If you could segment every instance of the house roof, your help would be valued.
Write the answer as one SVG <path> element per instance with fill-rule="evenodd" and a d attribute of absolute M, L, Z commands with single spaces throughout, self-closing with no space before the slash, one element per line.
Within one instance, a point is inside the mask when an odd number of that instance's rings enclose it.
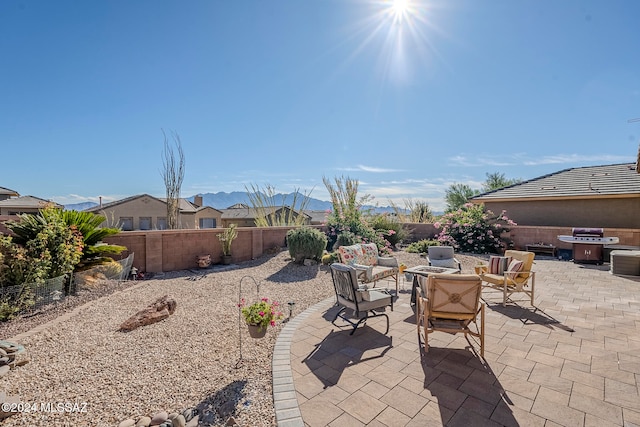
<path fill-rule="evenodd" d="M 640 174 L 636 173 L 636 166 L 632 163 L 572 168 L 553 173 L 476 196 L 470 199 L 471 202 L 479 203 L 486 202 L 508 200 L 512 201 L 523 200 L 605 198 L 640 197 Z"/>
<path fill-rule="evenodd" d="M 260 213 L 256 209 L 242 205 L 245 207 L 234 208 L 222 209 L 222 219 L 254 219 L 258 217 Z M 268 207 L 264 209 L 268 214 L 282 210 L 284 208 L 268 208 Z M 302 212 L 302 214 L 310 218 L 310 216 L 306 213 Z M 300 212 L 294 210 L 295 213 L 300 214 Z M 285 207 L 286 210 L 291 208 Z"/>
<path fill-rule="evenodd" d="M 151 199 L 156 200 L 162 203 L 166 204 L 166 198 L 158 198 L 145 193 L 146 194 L 141 194 L 132 196 L 111 202 L 93 207 L 86 210 L 92 212 L 97 212 L 114 207 L 118 205 L 132 201 L 140 198 L 147 197 Z M 201 210 L 209 208 L 214 209 L 208 206 L 198 207 L 194 204 L 183 198 L 179 198 L 180 202 L 179 208 L 182 213 L 194 213 Z"/>
<path fill-rule="evenodd" d="M 15 191 L 4 187 L 0 187 L 0 195 L 3 195 L 11 197 L 18 197 L 19 195 L 19 193 Z"/>
<path fill-rule="evenodd" d="M 24 196 L 11 198 L 4 200 L 0 200 L 0 207 L 9 208 L 31 208 L 35 209 L 42 208 L 44 205 L 51 204 L 58 208 L 63 208 L 60 204 L 47 200 L 33 196 L 28 195 Z"/>
<path fill-rule="evenodd" d="M 313 224 L 321 224 L 326 222 L 328 214 L 327 210 L 305 210 L 304 212 L 308 215 L 310 216 L 312 225 Z"/>

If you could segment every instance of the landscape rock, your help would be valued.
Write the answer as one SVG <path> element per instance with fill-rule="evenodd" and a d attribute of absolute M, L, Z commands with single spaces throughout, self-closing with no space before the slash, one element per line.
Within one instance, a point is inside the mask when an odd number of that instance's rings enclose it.
<path fill-rule="evenodd" d="M 182 414 L 178 414 L 172 421 L 172 427 L 184 427 L 186 426 L 186 422 L 185 418 Z"/>
<path fill-rule="evenodd" d="M 151 420 L 151 426 L 160 425 L 167 421 L 168 417 L 168 413 L 164 411 L 161 411 L 154 415 Z"/>
<path fill-rule="evenodd" d="M 9 365 L 2 365 L 4 366 L 0 366 L 0 377 L 2 377 L 6 375 L 10 370 L 11 369 Z"/>
<path fill-rule="evenodd" d="M 147 416 L 144 416 L 140 418 L 135 425 L 137 427 L 146 427 L 150 426 L 151 422 L 151 418 Z"/>
<path fill-rule="evenodd" d="M 122 421 L 118 424 L 118 427 L 134 427 L 135 425 L 135 420 L 131 419 L 127 419 Z"/>
<path fill-rule="evenodd" d="M 120 325 L 120 331 L 128 332 L 140 327 L 155 323 L 165 319 L 175 312 L 177 303 L 173 298 L 168 295 L 164 295 L 151 304 L 128 319 Z"/>

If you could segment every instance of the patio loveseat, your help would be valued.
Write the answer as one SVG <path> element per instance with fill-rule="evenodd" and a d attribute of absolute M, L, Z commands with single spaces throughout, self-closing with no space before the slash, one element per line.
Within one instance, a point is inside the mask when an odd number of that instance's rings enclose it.
<path fill-rule="evenodd" d="M 356 269 L 359 284 L 373 283 L 374 288 L 379 280 L 390 277 L 395 279 L 396 289 L 396 296 L 398 292 L 398 287 L 399 267 L 397 259 L 393 257 L 380 257 L 376 243 L 368 243 L 366 244 L 359 244 L 338 247 L 338 252 L 341 263 L 352 266 Z"/>

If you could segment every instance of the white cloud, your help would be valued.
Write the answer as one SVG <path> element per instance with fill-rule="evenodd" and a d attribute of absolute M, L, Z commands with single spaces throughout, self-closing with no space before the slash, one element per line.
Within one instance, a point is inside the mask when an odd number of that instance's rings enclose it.
<path fill-rule="evenodd" d="M 338 170 L 350 172 L 359 172 L 380 173 L 390 173 L 403 172 L 402 170 L 396 169 L 392 169 L 375 167 L 363 165 L 358 165 L 354 167 L 338 168 Z"/>
<path fill-rule="evenodd" d="M 131 196 L 132 195 L 114 195 L 92 196 L 85 196 L 74 194 L 67 195 L 59 196 L 54 196 L 50 198 L 53 201 L 62 205 L 66 205 L 80 203 L 89 202 L 100 203 L 100 197 L 102 197 L 102 203 L 107 203 Z"/>
<path fill-rule="evenodd" d="M 591 162 L 596 162 L 600 164 L 619 163 L 633 162 L 636 159 L 632 156 L 617 156 L 604 154 L 598 155 L 565 154 L 559 154 L 561 155 L 545 156 L 535 159 L 525 161 L 524 164 L 530 166 L 550 164 L 582 163 Z"/>

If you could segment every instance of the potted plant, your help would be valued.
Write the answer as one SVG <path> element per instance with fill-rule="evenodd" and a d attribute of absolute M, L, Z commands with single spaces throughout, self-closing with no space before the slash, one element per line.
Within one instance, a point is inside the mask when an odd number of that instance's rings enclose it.
<path fill-rule="evenodd" d="M 263 298 L 259 301 L 247 306 L 245 304 L 245 300 L 242 298 L 240 305 L 242 314 L 249 329 L 250 336 L 254 338 L 262 338 L 266 333 L 266 329 L 268 325 L 275 326 L 275 321 L 282 319 L 283 313 L 278 310 L 279 304 L 275 301 L 271 303 L 269 302 L 268 298 Z"/>
<path fill-rule="evenodd" d="M 217 235 L 222 245 L 222 260 L 223 264 L 227 265 L 231 263 L 231 246 L 233 241 L 237 236 L 237 224 L 230 224 L 229 228 L 227 228 L 220 234 Z"/>

